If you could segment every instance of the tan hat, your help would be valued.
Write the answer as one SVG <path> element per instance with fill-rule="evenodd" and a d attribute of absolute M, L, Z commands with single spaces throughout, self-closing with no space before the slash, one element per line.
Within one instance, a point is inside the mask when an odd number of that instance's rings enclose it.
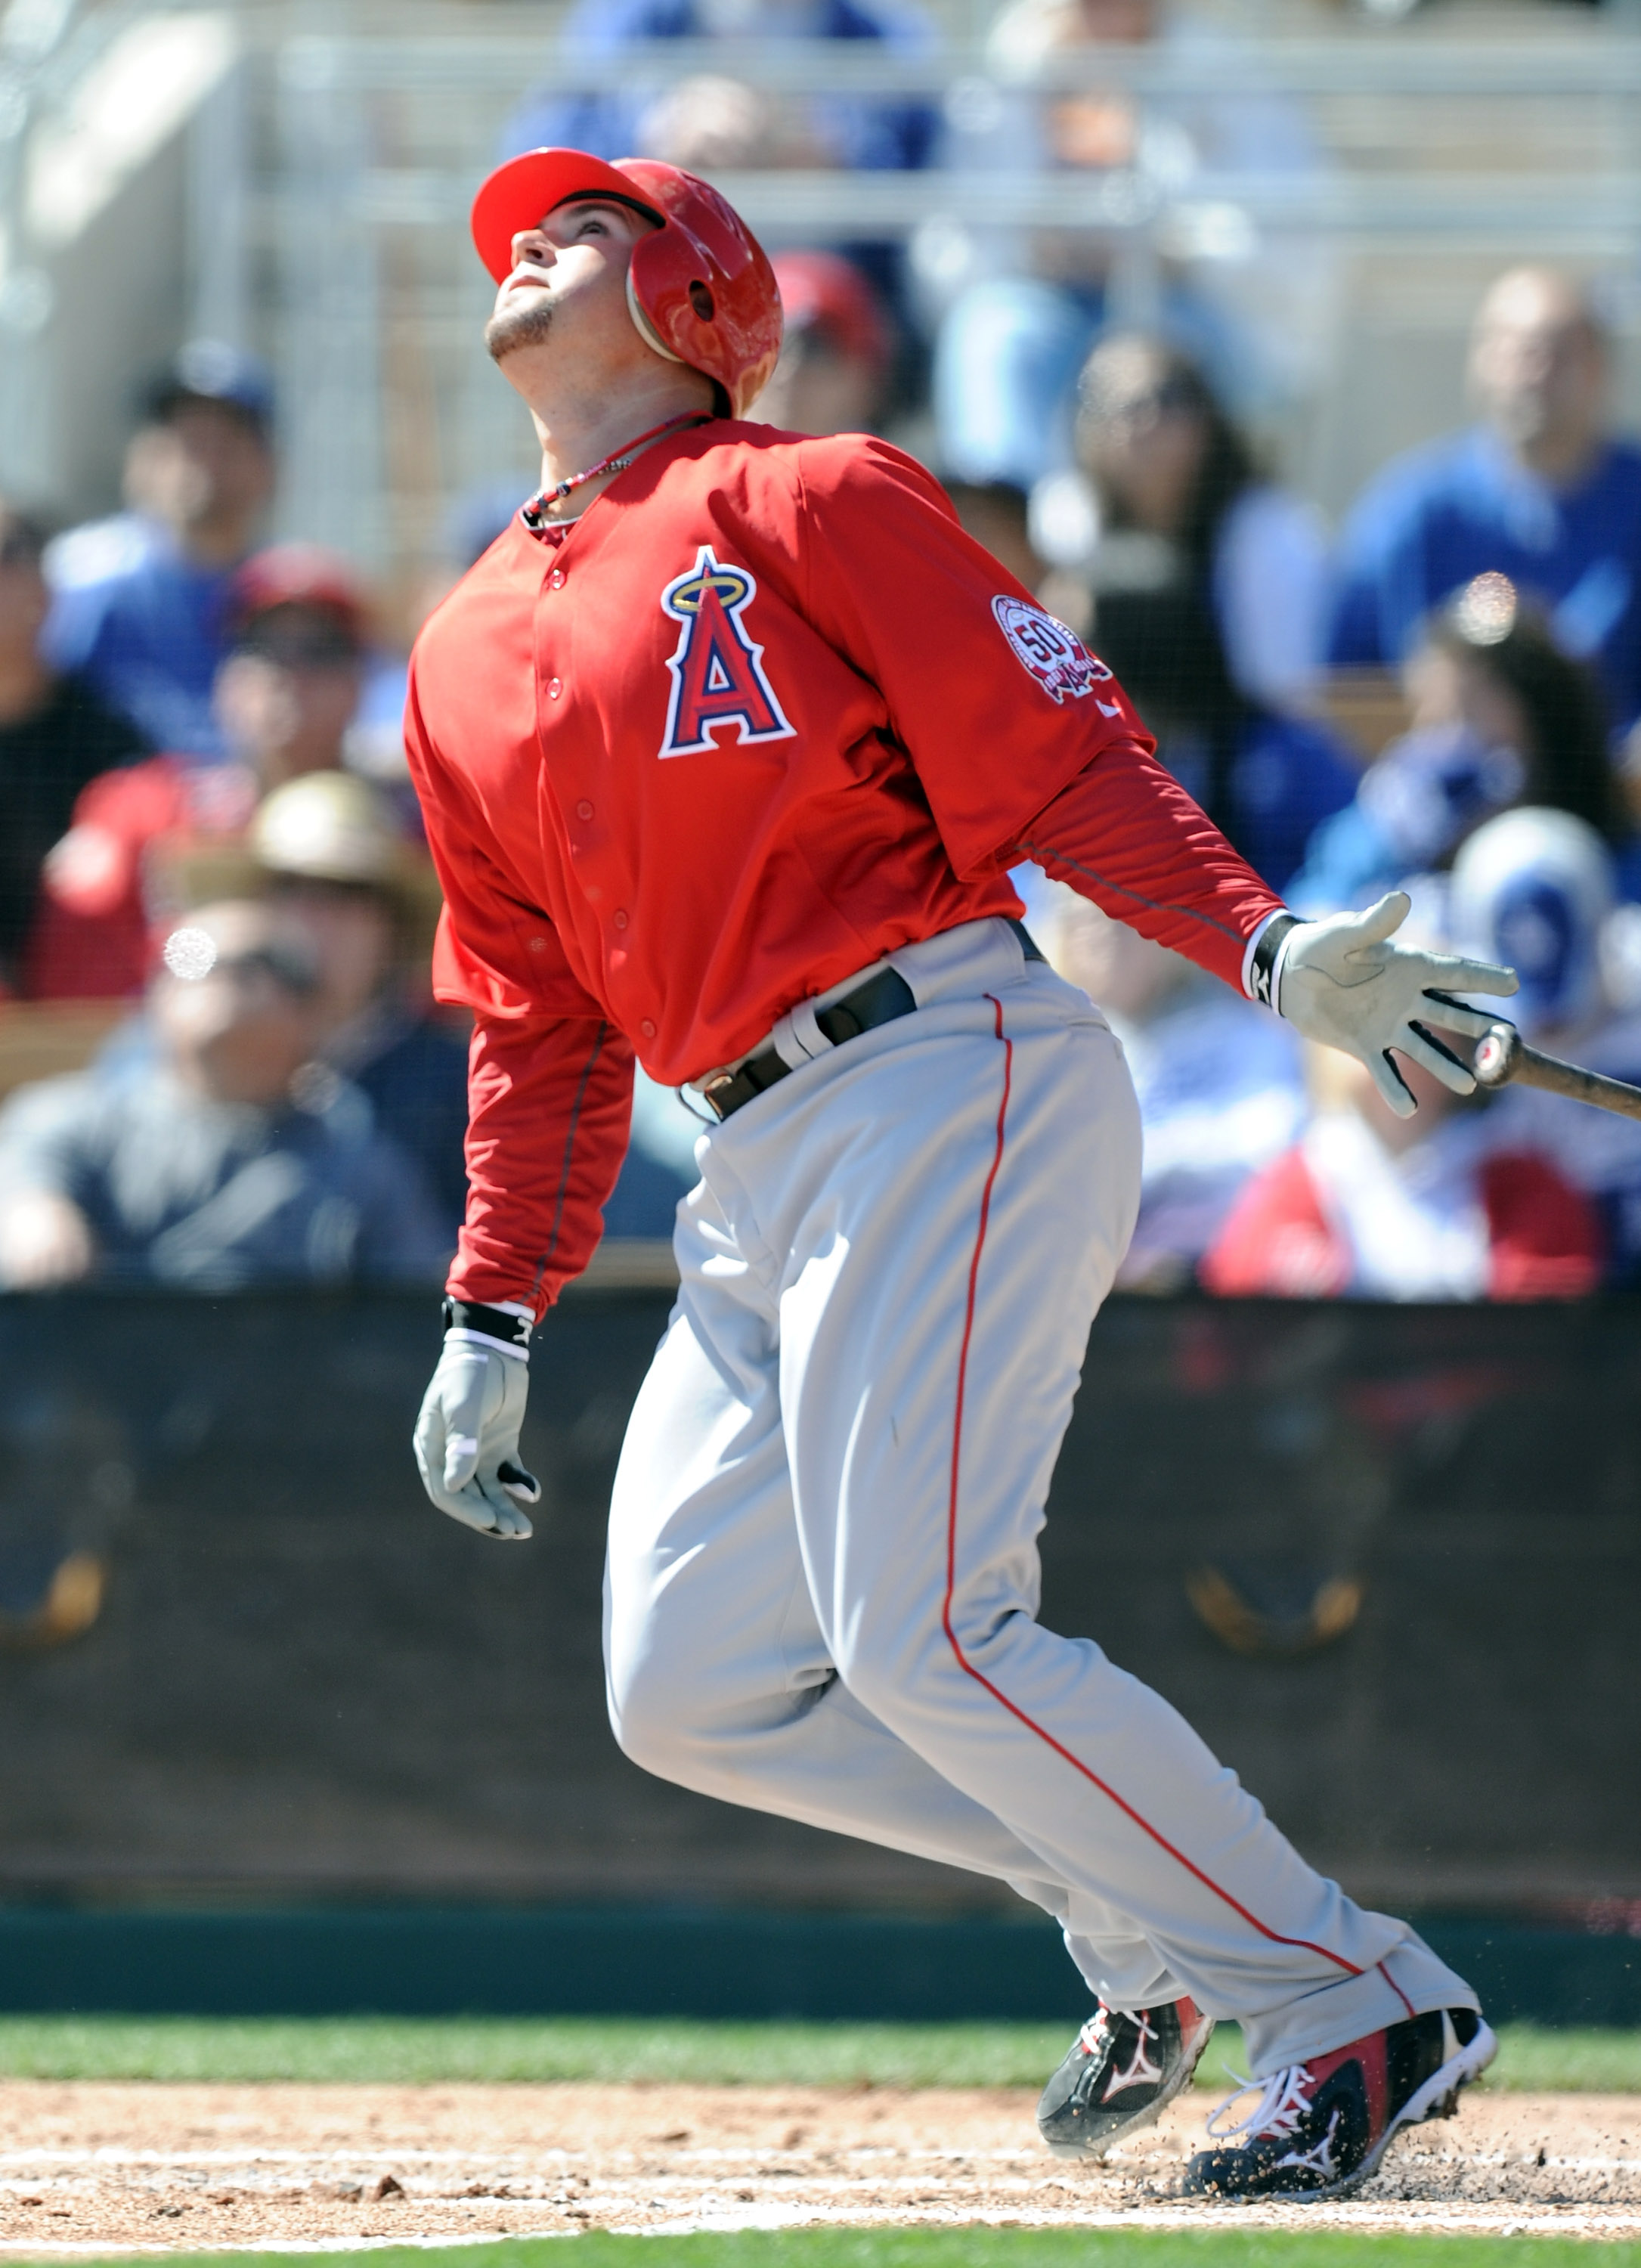
<path fill-rule="evenodd" d="M 338 882 L 399 887 L 407 871 L 407 861 L 425 866 L 406 843 L 387 799 L 369 781 L 337 770 L 305 773 L 274 790 L 259 806 L 247 833 L 247 845 L 258 864 L 269 872 Z"/>
<path fill-rule="evenodd" d="M 238 842 L 207 846 L 180 843 L 165 861 L 172 884 L 187 903 L 261 891 L 274 880 L 311 880 L 379 888 L 395 901 L 406 925 L 418 939 L 430 940 L 442 900 L 434 870 L 425 853 L 406 840 L 390 799 L 372 783 L 350 773 L 327 769 L 301 775 L 274 790 L 259 806 L 246 833 Z"/>

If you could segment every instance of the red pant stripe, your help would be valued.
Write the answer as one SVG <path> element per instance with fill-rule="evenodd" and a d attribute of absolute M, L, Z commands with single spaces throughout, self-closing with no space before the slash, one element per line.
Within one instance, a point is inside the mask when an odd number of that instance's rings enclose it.
<path fill-rule="evenodd" d="M 961 1439 L 968 1358 L 975 1319 L 978 1272 L 987 1233 L 992 1194 L 1004 1156 L 1007 1110 L 1012 1089 L 1012 1042 L 1004 1032 L 1001 1004 L 992 994 L 984 995 L 993 1005 L 995 1035 L 1004 1049 L 1003 1088 L 997 1116 L 994 1154 L 982 1191 L 977 1233 L 969 1270 L 965 1321 L 959 1360 L 949 1492 L 946 1584 L 942 1612 L 943 1627 L 958 1665 L 1004 1709 L 1093 1786 L 1181 1867 L 1267 1940 L 1310 1950 L 1350 1976 L 1365 1972 L 1346 1959 L 1311 1941 L 1285 1936 L 1264 1924 L 1174 1845 L 1074 1754 L 1001 1691 L 968 1660 L 951 1621 L 954 1593 Z"/>

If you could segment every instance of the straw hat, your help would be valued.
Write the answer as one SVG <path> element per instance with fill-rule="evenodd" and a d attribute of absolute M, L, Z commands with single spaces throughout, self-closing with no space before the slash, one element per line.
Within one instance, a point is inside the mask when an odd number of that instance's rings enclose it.
<path fill-rule="evenodd" d="M 425 853 L 406 840 L 391 802 L 377 786 L 354 774 L 329 770 L 304 774 L 273 791 L 260 805 L 245 835 L 230 843 L 191 845 L 181 843 L 163 858 L 166 881 L 184 907 L 230 896 L 259 895 L 275 882 L 307 880 L 374 888 L 392 902 L 411 943 L 430 945 L 442 901 L 435 873 Z"/>

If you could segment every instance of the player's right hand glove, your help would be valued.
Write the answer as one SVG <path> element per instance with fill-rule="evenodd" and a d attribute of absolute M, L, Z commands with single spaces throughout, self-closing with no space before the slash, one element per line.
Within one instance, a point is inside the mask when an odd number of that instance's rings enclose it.
<path fill-rule="evenodd" d="M 526 1540 L 534 1528 L 522 1506 L 540 1502 L 540 1484 L 519 1462 L 519 1445 L 528 1388 L 528 1319 L 445 1301 L 447 1337 L 422 1405 L 414 1439 L 416 1457 L 428 1495 L 438 1509 L 471 1528 L 502 1540 Z"/>
<path fill-rule="evenodd" d="M 1389 943 L 1411 907 L 1406 893 L 1393 890 L 1368 910 L 1294 924 L 1279 946 L 1270 998 L 1278 1012 L 1307 1037 L 1354 1056 L 1366 1066 L 1388 1108 L 1401 1118 L 1413 1116 L 1417 1104 L 1388 1052 L 1393 1048 L 1417 1062 L 1454 1094 L 1468 1095 L 1475 1085 L 1471 1071 L 1425 1028 L 1432 1025 L 1479 1039 L 1496 1020 L 1451 998 L 1455 993 L 1514 994 L 1519 980 L 1511 968 Z"/>

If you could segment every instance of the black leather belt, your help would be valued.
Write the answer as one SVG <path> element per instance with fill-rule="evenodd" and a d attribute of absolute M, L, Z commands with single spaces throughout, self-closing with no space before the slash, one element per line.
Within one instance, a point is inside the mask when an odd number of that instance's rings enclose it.
<path fill-rule="evenodd" d="M 894 968 L 884 969 L 815 1014 L 816 1025 L 834 1047 L 914 1012 L 917 1004 L 909 985 Z M 699 1090 L 721 1122 L 789 1074 L 790 1067 L 771 1046 L 746 1060 L 735 1071 L 718 1074 Z M 1010 921 L 1027 961 L 1042 961 L 1044 957 L 1021 923 Z"/>

